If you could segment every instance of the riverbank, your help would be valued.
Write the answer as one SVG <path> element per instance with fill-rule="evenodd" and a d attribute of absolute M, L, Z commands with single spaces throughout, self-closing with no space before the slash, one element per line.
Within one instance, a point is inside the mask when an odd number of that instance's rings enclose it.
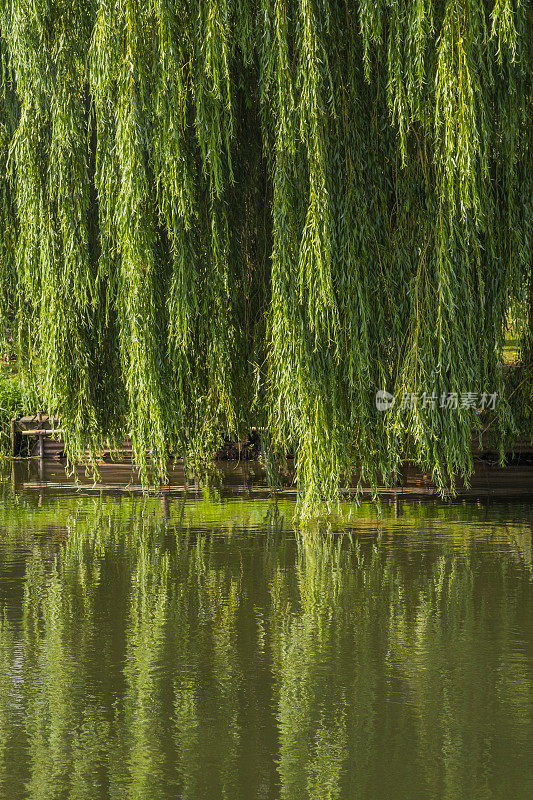
<path fill-rule="evenodd" d="M 258 460 L 244 461 L 214 461 L 209 482 L 204 483 L 188 478 L 180 461 L 170 468 L 166 485 L 146 489 L 130 463 L 101 464 L 98 469 L 98 475 L 94 477 L 79 466 L 69 475 L 60 462 L 26 459 L 12 462 L 7 477 L 15 494 L 22 496 L 63 496 L 75 491 L 83 491 L 92 495 L 129 496 L 148 494 L 161 496 L 163 503 L 166 498 L 198 498 L 209 496 L 220 498 L 240 498 L 263 500 L 272 496 L 264 468 Z M 495 457 L 475 458 L 475 469 L 469 485 L 459 484 L 453 502 L 479 502 L 533 500 L 533 458 L 519 458 L 501 468 Z M 429 474 L 407 463 L 396 486 L 379 486 L 377 493 L 380 500 L 434 502 L 442 499 Z M 296 499 L 297 490 L 295 485 L 293 465 L 289 459 L 287 473 L 274 495 L 281 499 Z M 347 500 L 353 499 L 356 493 L 356 481 L 341 494 Z M 369 486 L 363 486 L 359 496 L 362 501 L 372 499 L 373 495 Z"/>
<path fill-rule="evenodd" d="M 12 455 L 34 460 L 33 466 L 14 467 L 13 474 L 28 474 L 22 482 L 40 490 L 47 487 L 72 488 L 72 482 L 89 490 L 121 490 L 125 485 L 132 491 L 144 491 L 133 466 L 131 442 L 127 439 L 115 450 L 102 450 L 97 476 L 87 475 L 83 464 L 77 468 L 74 480 L 65 474 L 65 447 L 61 435 L 59 418 L 51 419 L 45 414 L 35 414 L 22 417 L 24 405 L 16 366 L 3 362 L 0 373 L 0 461 L 8 463 Z M 490 438 L 490 427 L 480 444 L 477 435 L 472 440 L 474 470 L 468 485 L 458 481 L 456 497 L 465 499 L 531 496 L 533 492 L 533 444 L 531 433 L 533 422 L 533 375 L 522 366 L 507 364 L 507 399 L 512 405 L 519 435 L 513 442 L 509 442 L 505 453 L 506 463 L 501 467 L 499 454 Z M 238 442 L 228 441 L 222 449 L 213 454 L 214 462 L 211 474 L 239 475 L 242 485 L 239 490 L 257 492 L 259 497 L 270 492 L 260 457 L 260 439 L 256 429 L 252 429 L 247 437 Z M 428 472 L 406 459 L 394 486 L 378 485 L 378 494 L 383 497 L 408 496 L 426 498 L 438 497 L 439 493 Z M 179 459 L 169 473 L 165 491 L 183 492 L 198 484 L 185 479 L 183 464 Z M 293 459 L 288 458 L 287 468 L 281 476 L 280 493 L 290 497 L 296 493 Z M 343 494 L 352 496 L 358 486 L 358 477 L 355 473 Z M 369 485 L 363 485 L 361 497 L 370 497 L 373 493 Z M 240 470 L 244 462 L 251 462 L 245 469 L 246 477 Z M 247 476 L 251 476 L 251 489 Z"/>

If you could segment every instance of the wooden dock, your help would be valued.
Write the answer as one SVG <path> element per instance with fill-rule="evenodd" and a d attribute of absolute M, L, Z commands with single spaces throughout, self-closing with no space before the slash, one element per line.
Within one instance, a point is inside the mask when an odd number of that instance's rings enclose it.
<path fill-rule="evenodd" d="M 130 440 L 123 441 L 118 451 L 104 450 L 100 455 L 99 476 L 96 481 L 80 466 L 73 477 L 68 477 L 62 464 L 65 446 L 62 439 L 59 420 L 51 420 L 44 413 L 13 420 L 11 428 L 12 440 L 12 452 L 15 458 L 23 453 L 29 457 L 30 467 L 15 469 L 19 490 L 60 492 L 74 488 L 87 491 L 129 493 L 143 492 L 143 488 L 132 462 L 132 449 Z M 533 499 L 533 443 L 523 440 L 514 444 L 508 455 L 508 465 L 499 467 L 497 454 L 489 449 L 481 449 L 473 442 L 474 463 L 475 469 L 468 486 L 458 485 L 456 498 L 461 499 Z M 215 459 L 225 493 L 259 497 L 270 495 L 263 469 L 255 456 L 254 441 L 228 445 Z M 439 494 L 430 476 L 411 463 L 404 463 L 398 486 L 379 488 L 379 495 L 384 498 L 439 498 Z M 169 471 L 168 484 L 156 490 L 173 494 L 194 493 L 197 489 L 194 483 L 187 480 L 182 464 L 179 460 Z M 280 491 L 280 496 L 295 497 L 294 474 L 289 458 L 289 467 L 285 482 Z M 371 497 L 370 488 L 363 489 L 363 497 Z M 355 484 L 345 492 L 348 497 L 354 492 Z"/>
<path fill-rule="evenodd" d="M 24 457 L 35 458 L 46 461 L 50 460 L 59 461 L 65 457 L 65 444 L 62 436 L 61 423 L 58 418 L 50 418 L 46 413 L 38 413 L 31 416 L 25 416 L 11 421 L 11 450 L 13 458 Z M 257 456 L 259 440 L 257 433 L 252 431 L 251 437 L 241 442 L 228 442 L 221 451 L 217 453 L 218 460 L 249 460 Z M 99 460 L 102 464 L 111 463 L 119 463 L 132 464 L 132 444 L 130 438 L 125 438 L 116 449 L 104 448 L 99 454 Z"/>

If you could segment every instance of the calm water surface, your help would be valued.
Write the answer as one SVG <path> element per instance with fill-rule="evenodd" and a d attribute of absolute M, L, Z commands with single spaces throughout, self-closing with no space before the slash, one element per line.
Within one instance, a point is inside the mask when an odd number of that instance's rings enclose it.
<path fill-rule="evenodd" d="M 334 524 L 295 532 L 292 504 L 242 501 L 107 499 L 76 495 L 59 498 L 14 497 L 6 490 L 0 502 L 0 798 L 7 800 L 171 800 L 299 800 L 531 799 L 533 795 L 533 505 L 424 505 L 384 506 L 381 517 L 371 505 L 349 510 Z"/>

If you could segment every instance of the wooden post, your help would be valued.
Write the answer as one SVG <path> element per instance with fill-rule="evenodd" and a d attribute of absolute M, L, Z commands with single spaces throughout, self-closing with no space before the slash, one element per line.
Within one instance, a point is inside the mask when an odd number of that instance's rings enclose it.
<path fill-rule="evenodd" d="M 41 484 L 44 482 L 44 454 L 43 437 L 40 437 L 39 442 L 39 460 L 38 464 L 39 466 L 39 480 Z"/>
<path fill-rule="evenodd" d="M 16 457 L 16 451 L 15 430 L 15 419 L 11 419 L 11 451 L 12 457 Z"/>
<path fill-rule="evenodd" d="M 395 471 L 393 477 L 393 487 L 405 487 L 404 465 L 405 464 L 401 463 Z"/>
<path fill-rule="evenodd" d="M 526 355 L 527 363 L 531 366 L 533 366 L 533 266 L 532 269 L 529 282 L 529 300 L 528 307 L 529 329 L 528 351 Z"/>
<path fill-rule="evenodd" d="M 44 437 L 42 433 L 40 433 L 38 441 L 38 453 L 40 469 L 44 460 Z M 42 413 L 38 412 L 37 416 L 39 424 L 42 426 Z M 42 429 L 40 426 L 40 431 Z"/>

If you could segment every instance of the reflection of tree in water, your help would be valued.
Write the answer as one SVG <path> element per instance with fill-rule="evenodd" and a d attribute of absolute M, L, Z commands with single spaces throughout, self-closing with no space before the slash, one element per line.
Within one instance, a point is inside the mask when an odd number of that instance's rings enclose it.
<path fill-rule="evenodd" d="M 300 613 L 287 620 L 282 641 L 282 674 L 278 716 L 281 734 L 280 767 L 283 798 L 384 797 L 491 797 L 495 787 L 514 779 L 519 797 L 528 768 L 533 706 L 532 651 L 524 653 L 525 640 L 516 641 L 517 614 L 531 613 L 531 584 L 517 581 L 520 554 L 510 558 L 499 552 L 489 559 L 480 559 L 475 545 L 462 554 L 447 553 L 425 565 L 417 562 L 418 580 L 409 579 L 410 568 L 376 547 L 366 552 L 340 538 L 306 537 L 299 542 L 298 575 L 300 590 Z M 506 778 L 498 773 L 505 742 L 513 743 L 512 767 L 506 766 Z"/>
<path fill-rule="evenodd" d="M 13 637 L 11 627 L 7 618 L 7 613 L 0 611 L 0 762 L 1 776 L 6 767 L 7 751 L 7 747 L 9 736 L 9 708 L 10 680 L 10 672 L 13 649 Z M 0 790 L 3 784 L 0 781 Z"/>
<path fill-rule="evenodd" d="M 341 775 L 347 756 L 345 697 L 342 675 L 331 675 L 328 666 L 337 649 L 334 612 L 342 586 L 340 567 L 340 538 L 336 541 L 327 538 L 299 537 L 297 568 L 300 597 L 300 613 L 286 616 L 281 624 L 281 654 L 278 722 L 280 729 L 280 752 L 279 769 L 283 798 L 335 798 L 339 796 Z"/>
<path fill-rule="evenodd" d="M 487 548 L 485 538 L 473 538 L 460 549 L 455 539 L 421 542 L 407 555 L 404 539 L 359 540 L 322 531 L 290 537 L 271 526 L 212 535 L 137 512 L 127 521 L 96 505 L 93 515 L 72 516 L 67 537 L 53 560 L 36 546 L 27 561 L 22 618 L 0 621 L 0 785 L 32 800 L 48 798 L 184 798 L 273 798 L 286 800 L 399 797 L 491 797 L 510 785 L 515 797 L 528 797 L 528 747 L 533 731 L 533 656 L 531 640 L 532 585 L 522 546 Z M 13 652 L 22 651 L 20 684 L 13 702 Z M 25 739 L 16 733 L 15 720 L 24 724 Z"/>

